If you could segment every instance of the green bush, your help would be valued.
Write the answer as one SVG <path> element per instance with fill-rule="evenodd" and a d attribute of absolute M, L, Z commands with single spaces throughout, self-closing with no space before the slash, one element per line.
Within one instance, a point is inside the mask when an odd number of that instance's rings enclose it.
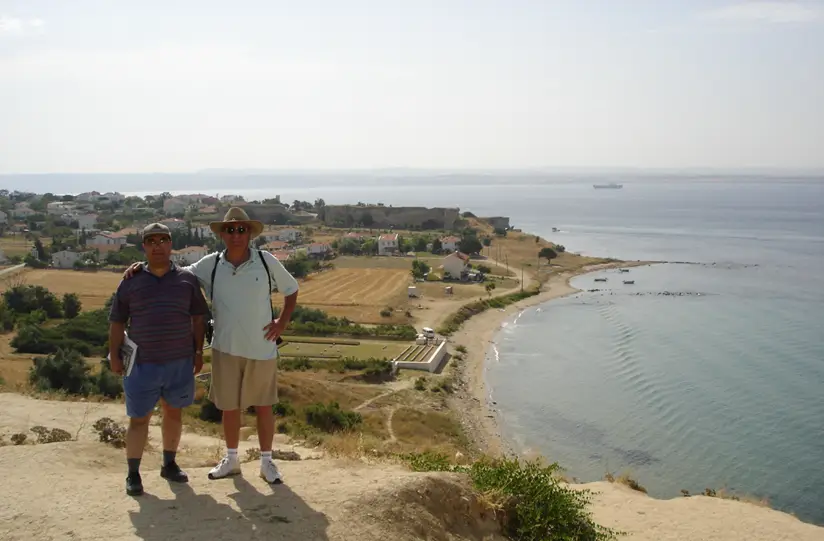
<path fill-rule="evenodd" d="M 94 384 L 90 376 L 90 368 L 81 355 L 77 351 L 59 349 L 54 355 L 35 358 L 29 373 L 29 380 L 31 384 L 41 391 L 56 390 L 62 390 L 70 394 L 89 395 L 94 389 Z"/>
<path fill-rule="evenodd" d="M 77 294 L 71 293 L 65 293 L 62 299 L 62 305 L 65 318 L 72 319 L 78 316 L 81 310 L 81 302 Z"/>
<path fill-rule="evenodd" d="M 58 318 L 62 317 L 62 305 L 56 296 L 43 286 L 23 285 L 18 285 L 3 292 L 3 298 L 8 309 L 17 314 L 27 314 L 35 310 L 40 309 L 44 310 L 49 318 Z"/>
<path fill-rule="evenodd" d="M 222 422 L 222 413 L 212 401 L 207 398 L 205 398 L 200 408 L 199 419 L 210 422 L 218 423 Z"/>
<path fill-rule="evenodd" d="M 557 475 L 560 468 L 557 464 L 545 466 L 538 462 L 522 462 L 515 458 L 486 459 L 478 461 L 470 466 L 453 466 L 445 455 L 424 453 L 409 455 L 404 457 L 414 471 L 456 471 L 468 474 L 476 490 L 491 497 L 504 513 L 503 521 L 504 533 L 510 538 L 517 541 L 539 541 L 562 540 L 601 541 L 615 539 L 620 533 L 595 524 L 587 507 L 591 502 L 591 491 L 570 489 L 562 484 Z"/>
<path fill-rule="evenodd" d="M 502 308 L 524 299 L 538 294 L 540 290 L 536 288 L 532 288 L 523 291 L 472 302 L 463 306 L 456 312 L 449 317 L 438 329 L 438 333 L 443 335 L 448 336 L 456 332 L 465 321 L 476 315 L 485 311 L 490 308 Z"/>
<path fill-rule="evenodd" d="M 123 394 L 123 387 L 121 378 L 110 370 L 107 365 L 101 367 L 101 371 L 93 378 L 96 388 L 98 394 L 111 398 L 117 398 Z"/>
<path fill-rule="evenodd" d="M 295 411 L 292 405 L 287 401 L 279 401 L 272 406 L 273 412 L 276 416 L 283 417 L 294 415 Z"/>
<path fill-rule="evenodd" d="M 342 410 L 336 401 L 333 401 L 328 404 L 318 403 L 307 406 L 304 411 L 307 424 L 326 432 L 334 432 L 350 430 L 362 422 L 362 417 L 360 413 L 350 411 Z"/>
<path fill-rule="evenodd" d="M 73 319 L 64 322 L 52 328 L 45 328 L 34 325 L 24 325 L 10 343 L 19 353 L 49 354 L 55 353 L 60 349 L 69 349 L 74 350 L 85 356 L 90 356 L 94 354 L 105 354 L 108 340 L 108 316 L 104 309 L 82 313 Z"/>
<path fill-rule="evenodd" d="M 426 389 L 426 378 L 422 376 L 416 379 L 414 385 L 414 389 L 420 391 L 425 391 Z"/>

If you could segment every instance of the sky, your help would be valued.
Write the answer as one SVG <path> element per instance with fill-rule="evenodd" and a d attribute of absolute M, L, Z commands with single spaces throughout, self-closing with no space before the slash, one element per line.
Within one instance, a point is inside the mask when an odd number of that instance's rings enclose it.
<path fill-rule="evenodd" d="M 686 167 L 824 169 L 824 0 L 793 1 L 689 0 L 304 0 L 295 3 L 276 0 L 203 0 L 0 0 L 0 173 L 186 172 L 211 168 L 288 169 L 613 167 L 682 168 Z"/>

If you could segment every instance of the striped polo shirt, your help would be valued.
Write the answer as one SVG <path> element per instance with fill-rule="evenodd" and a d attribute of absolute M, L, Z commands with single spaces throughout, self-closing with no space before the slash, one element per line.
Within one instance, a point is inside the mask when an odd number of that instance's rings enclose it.
<path fill-rule="evenodd" d="M 143 271 L 126 280 L 122 280 L 118 287 L 112 304 L 109 318 L 110 322 L 127 323 L 129 336 L 138 346 L 136 363 L 163 363 L 192 358 L 194 354 L 194 340 L 191 317 L 207 315 L 208 309 L 197 279 L 192 273 L 171 263 L 171 270 L 161 277 L 152 274 L 144 263 Z"/>

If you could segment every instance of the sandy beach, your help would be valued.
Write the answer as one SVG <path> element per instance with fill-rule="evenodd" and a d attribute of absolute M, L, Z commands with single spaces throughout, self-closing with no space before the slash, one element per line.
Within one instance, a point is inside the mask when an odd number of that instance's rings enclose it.
<path fill-rule="evenodd" d="M 504 322 L 525 309 L 582 291 L 570 285 L 570 281 L 577 276 L 601 270 L 622 267 L 631 267 L 656 264 L 652 262 L 615 262 L 584 267 L 578 271 L 555 274 L 543 284 L 541 293 L 513 304 L 503 309 L 488 310 L 471 318 L 449 339 L 454 345 L 460 344 L 468 348 L 464 362 L 456 365 L 460 382 L 459 391 L 450 405 L 458 415 L 465 430 L 476 448 L 480 451 L 494 455 L 505 454 L 517 454 L 501 436 L 495 411 L 484 378 L 485 363 L 494 341 Z M 529 276 L 524 286 L 529 287 L 535 282 L 534 276 Z"/>

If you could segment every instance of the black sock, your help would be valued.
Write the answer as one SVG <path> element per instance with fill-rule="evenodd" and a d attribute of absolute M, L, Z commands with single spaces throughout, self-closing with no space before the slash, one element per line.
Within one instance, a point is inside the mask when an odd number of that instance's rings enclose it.
<path fill-rule="evenodd" d="M 163 453 L 163 465 L 167 465 L 175 461 L 176 455 L 176 451 L 170 451 L 164 450 Z"/>
<path fill-rule="evenodd" d="M 131 473 L 139 473 L 139 469 L 141 460 L 140 458 L 127 458 L 128 467 L 128 471 L 131 475 Z"/>

